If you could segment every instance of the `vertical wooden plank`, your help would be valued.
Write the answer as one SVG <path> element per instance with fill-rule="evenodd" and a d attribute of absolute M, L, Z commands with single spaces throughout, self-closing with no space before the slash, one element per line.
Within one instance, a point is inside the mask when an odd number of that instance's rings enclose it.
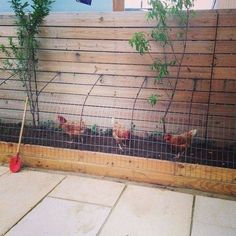
<path fill-rule="evenodd" d="M 124 0 L 113 0 L 113 11 L 124 11 Z"/>

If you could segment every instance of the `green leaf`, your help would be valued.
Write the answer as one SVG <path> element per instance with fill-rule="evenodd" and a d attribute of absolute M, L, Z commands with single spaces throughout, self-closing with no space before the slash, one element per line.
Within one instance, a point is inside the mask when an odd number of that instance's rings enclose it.
<path fill-rule="evenodd" d="M 97 132 L 97 125 L 95 123 L 91 128 L 91 130 L 92 134 L 96 134 Z"/>
<path fill-rule="evenodd" d="M 155 61 L 152 65 L 152 70 L 156 71 L 157 72 L 158 72 L 156 79 L 156 81 L 160 82 L 163 78 L 169 74 L 168 68 L 169 64 L 166 63 L 159 60 Z"/>
<path fill-rule="evenodd" d="M 167 45 L 165 44 L 168 44 L 168 39 L 169 41 L 167 31 L 163 29 L 154 29 L 153 31 L 152 29 L 151 36 L 155 41 L 159 41 L 163 47 Z"/>
<path fill-rule="evenodd" d="M 136 49 L 136 51 L 137 51 L 142 55 L 147 52 L 149 51 L 149 46 L 150 48 L 149 42 L 146 38 L 144 33 L 142 32 L 136 32 L 133 36 L 129 41 L 130 46 Z"/>
<path fill-rule="evenodd" d="M 156 102 L 157 104 L 159 97 L 160 99 L 160 95 L 154 94 L 156 95 L 152 94 L 148 99 L 149 104 L 152 106 L 156 105 Z"/>

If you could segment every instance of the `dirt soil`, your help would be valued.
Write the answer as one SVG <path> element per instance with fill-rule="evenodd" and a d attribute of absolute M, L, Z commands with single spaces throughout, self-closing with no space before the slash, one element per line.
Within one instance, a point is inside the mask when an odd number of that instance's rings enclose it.
<path fill-rule="evenodd" d="M 164 142 L 160 136 L 154 136 L 147 138 L 142 138 L 137 136 L 133 136 L 122 152 L 119 148 L 112 136 L 112 131 L 108 130 L 102 133 L 93 133 L 89 128 L 82 137 L 73 140 L 66 134 L 62 131 L 58 129 L 43 126 L 38 128 L 25 127 L 22 142 L 28 144 L 47 146 L 63 148 L 67 148 L 100 152 L 110 153 L 133 156 L 166 160 L 207 165 L 229 168 L 236 168 L 236 146 L 232 145 L 224 148 L 219 148 L 212 142 L 208 142 L 208 143 L 195 140 L 192 145 L 185 154 L 178 156 L 178 151 L 173 147 Z M 14 142 L 18 142 L 19 133 L 21 124 L 12 124 L 0 123 L 0 141 Z"/>

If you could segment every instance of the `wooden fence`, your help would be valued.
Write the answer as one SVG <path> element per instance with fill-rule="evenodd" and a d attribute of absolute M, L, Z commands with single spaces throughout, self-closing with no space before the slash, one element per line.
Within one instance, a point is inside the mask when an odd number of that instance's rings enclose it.
<path fill-rule="evenodd" d="M 105 126 L 109 123 L 108 118 L 112 116 L 130 122 L 135 98 L 143 81 L 147 78 L 135 105 L 134 119 L 137 127 L 141 130 L 162 131 L 162 125 L 158 122 L 164 113 L 169 100 L 170 86 L 164 79 L 162 84 L 154 84 L 155 73 L 150 69 L 151 60 L 149 55 L 140 56 L 128 43 L 134 32 L 140 31 L 149 32 L 156 22 L 147 22 L 143 12 L 117 12 L 111 13 L 53 14 L 48 17 L 43 25 L 39 36 L 40 48 L 38 55 L 40 61 L 38 71 L 39 87 L 43 87 L 58 72 L 62 73 L 41 93 L 40 100 L 41 119 L 46 120 L 55 120 L 55 113 L 62 113 L 74 121 L 80 115 L 83 103 L 86 96 L 99 75 L 103 75 L 92 91 L 86 103 L 84 114 L 87 124 L 96 124 Z M 221 11 L 199 11 L 191 18 L 186 51 L 182 66 L 178 85 L 173 104 L 167 117 L 168 123 L 167 128 L 168 132 L 178 132 L 192 128 L 197 128 L 201 137 L 208 129 L 208 138 L 218 140 L 223 143 L 227 141 L 235 141 L 236 133 L 236 37 L 236 10 Z M 13 121 L 20 120 L 25 95 L 19 82 L 15 77 L 0 86 L 0 118 Z M 0 15 L 0 43 L 7 44 L 7 36 L 16 36 L 16 29 L 14 16 L 8 15 Z M 180 56 L 183 49 L 183 41 L 180 34 L 176 34 L 182 30 L 174 20 L 169 19 L 175 52 Z M 155 42 L 151 42 L 153 57 L 164 57 L 163 48 Z M 156 106 L 152 107 L 148 104 L 147 99 L 150 94 L 157 94 L 161 96 Z M 172 66 L 168 76 L 169 80 L 174 83 L 178 67 Z M 8 76 L 8 72 L 0 71 L 0 85 Z M 165 52 L 167 58 L 174 58 L 169 48 Z M 0 53 L 1 62 L 5 56 Z M 31 119 L 29 114 L 27 120 Z"/>

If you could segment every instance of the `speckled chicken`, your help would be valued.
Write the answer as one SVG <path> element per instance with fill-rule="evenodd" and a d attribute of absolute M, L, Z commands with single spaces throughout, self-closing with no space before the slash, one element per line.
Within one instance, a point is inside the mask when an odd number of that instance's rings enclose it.
<path fill-rule="evenodd" d="M 84 134 L 86 126 L 85 125 L 84 121 L 72 122 L 67 121 L 63 116 L 59 115 L 58 114 L 57 118 L 60 124 L 61 129 L 66 133 L 69 135 L 72 140 L 76 137 L 80 137 L 83 133 Z"/>
<path fill-rule="evenodd" d="M 193 138 L 197 133 L 197 129 L 195 129 L 178 135 L 174 134 L 165 134 L 164 136 L 164 140 L 168 143 L 177 148 L 177 150 L 182 152 L 183 153 L 178 153 L 177 158 L 179 158 L 181 154 L 182 156 L 186 150 L 191 146 Z"/>
<path fill-rule="evenodd" d="M 118 146 L 121 151 L 125 151 L 123 149 L 126 145 L 125 146 L 126 141 L 129 141 L 130 137 L 131 131 L 124 126 L 118 122 L 117 122 L 113 117 L 111 121 L 112 125 L 112 135 L 118 145 Z"/>

